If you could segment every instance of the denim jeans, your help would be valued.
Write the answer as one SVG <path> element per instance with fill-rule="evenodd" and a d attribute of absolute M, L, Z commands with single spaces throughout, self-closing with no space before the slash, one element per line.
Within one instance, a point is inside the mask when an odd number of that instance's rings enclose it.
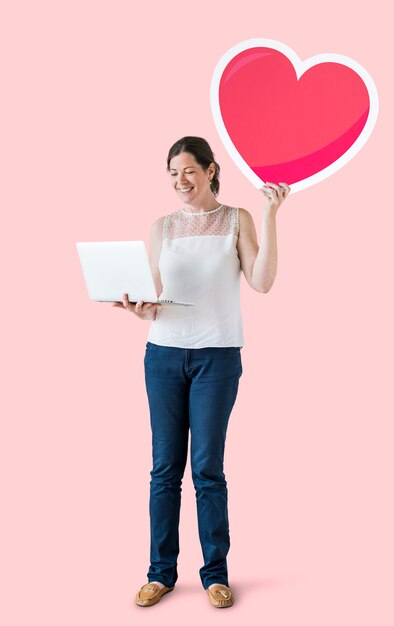
<path fill-rule="evenodd" d="M 147 341 L 144 362 L 146 387 L 148 396 L 152 434 L 152 464 L 149 507 L 151 536 L 150 565 L 147 575 L 149 583 L 156 580 L 168 587 L 174 586 L 178 578 L 179 524 L 181 497 L 181 485 L 187 459 L 189 428 L 191 439 L 191 468 L 196 497 L 199 536 L 204 563 L 199 572 L 204 589 L 214 582 L 229 585 L 226 559 L 230 546 L 227 484 L 223 470 L 226 433 L 230 415 L 237 396 L 239 380 L 242 374 L 241 347 L 180 348 L 157 345 Z"/>

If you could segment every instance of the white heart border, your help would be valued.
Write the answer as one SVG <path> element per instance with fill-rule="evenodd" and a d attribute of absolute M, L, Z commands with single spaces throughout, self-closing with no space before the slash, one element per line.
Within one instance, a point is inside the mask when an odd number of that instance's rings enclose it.
<path fill-rule="evenodd" d="M 306 71 L 313 66 L 326 61 L 339 63 L 347 66 L 354 70 L 362 79 L 367 87 L 370 103 L 370 108 L 367 121 L 362 131 L 352 146 L 340 157 L 334 162 L 317 173 L 291 185 L 291 189 L 293 193 L 311 186 L 330 176 L 340 169 L 353 158 L 366 142 L 371 134 L 377 119 L 379 106 L 378 93 L 374 81 L 366 69 L 350 57 L 334 53 L 325 53 L 319 54 L 302 61 L 290 47 L 280 41 L 261 38 L 253 38 L 238 43 L 231 48 L 221 57 L 214 70 L 211 81 L 210 90 L 210 99 L 212 112 L 217 131 L 227 151 L 237 166 L 257 189 L 261 189 L 264 183 L 252 170 L 235 147 L 225 127 L 220 110 L 219 99 L 219 85 L 223 72 L 230 61 L 239 53 L 252 47 L 270 47 L 284 53 L 294 66 L 298 79 Z"/>

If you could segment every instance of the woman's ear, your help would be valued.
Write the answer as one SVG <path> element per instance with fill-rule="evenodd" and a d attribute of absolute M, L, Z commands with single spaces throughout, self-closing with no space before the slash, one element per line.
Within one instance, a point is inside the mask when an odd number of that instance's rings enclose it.
<path fill-rule="evenodd" d="M 208 174 L 211 179 L 211 181 L 216 172 L 216 167 L 214 163 L 215 162 L 211 162 L 209 166 L 208 167 Z"/>

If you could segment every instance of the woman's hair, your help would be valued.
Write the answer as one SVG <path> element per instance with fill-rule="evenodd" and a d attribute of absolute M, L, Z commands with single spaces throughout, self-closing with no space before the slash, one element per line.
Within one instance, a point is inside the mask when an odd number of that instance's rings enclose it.
<path fill-rule="evenodd" d="M 174 143 L 170 149 L 167 159 L 167 171 L 170 171 L 170 162 L 173 157 L 185 152 L 192 154 L 199 165 L 201 165 L 204 170 L 208 169 L 209 165 L 213 162 L 215 166 L 215 173 L 211 181 L 211 189 L 214 195 L 217 196 L 219 192 L 220 184 L 219 180 L 220 168 L 219 164 L 215 161 L 213 153 L 207 141 L 201 137 L 189 136 L 185 136 Z"/>

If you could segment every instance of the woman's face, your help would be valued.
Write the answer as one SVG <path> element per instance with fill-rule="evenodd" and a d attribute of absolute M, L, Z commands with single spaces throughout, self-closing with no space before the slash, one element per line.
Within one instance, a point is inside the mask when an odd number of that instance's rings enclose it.
<path fill-rule="evenodd" d="M 197 199 L 200 200 L 206 197 L 208 193 L 212 193 L 210 186 L 210 181 L 214 174 L 214 165 L 212 162 L 206 171 L 197 163 L 194 157 L 191 153 L 183 152 L 178 155 L 173 157 L 170 162 L 170 175 L 172 184 L 178 195 L 186 204 L 193 204 Z"/>

